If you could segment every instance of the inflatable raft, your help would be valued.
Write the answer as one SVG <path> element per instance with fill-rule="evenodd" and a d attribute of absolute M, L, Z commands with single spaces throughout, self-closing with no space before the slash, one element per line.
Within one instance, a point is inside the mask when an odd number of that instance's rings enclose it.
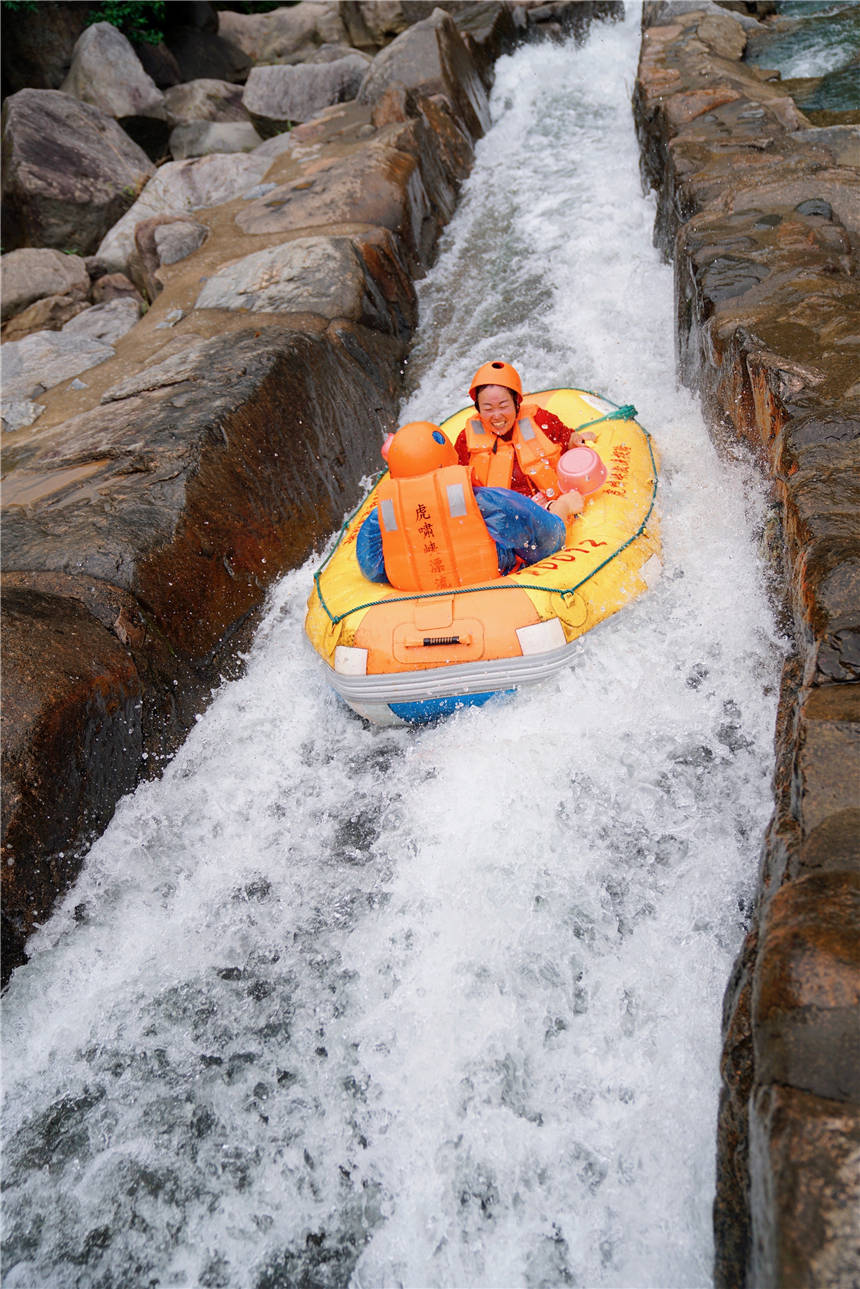
<path fill-rule="evenodd" d="M 354 553 L 358 530 L 375 503 L 376 486 L 345 524 L 332 551 L 315 575 L 305 625 L 309 640 L 326 665 L 330 684 L 358 715 L 377 725 L 424 724 L 466 705 L 480 705 L 496 695 L 542 681 L 569 662 L 578 638 L 641 594 L 659 575 L 659 536 L 656 518 L 657 460 L 651 438 L 635 419 L 635 407 L 618 407 L 587 390 L 559 389 L 530 394 L 527 398 L 557 415 L 571 428 L 588 428 L 595 434 L 594 446 L 607 470 L 604 485 L 587 499 L 584 512 L 568 525 L 566 545 L 553 556 L 490 583 L 414 595 L 364 578 Z M 468 407 L 448 418 L 441 426 L 453 443 L 474 408 Z"/>

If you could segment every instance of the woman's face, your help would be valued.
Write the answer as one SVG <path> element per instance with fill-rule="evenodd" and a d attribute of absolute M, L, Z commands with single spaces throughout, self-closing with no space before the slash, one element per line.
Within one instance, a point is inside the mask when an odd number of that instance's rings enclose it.
<path fill-rule="evenodd" d="M 488 427 L 497 435 L 505 435 L 512 427 L 516 419 L 516 406 L 512 392 L 505 387 L 494 385 L 487 385 L 478 394 L 477 406 L 479 414 Z"/>

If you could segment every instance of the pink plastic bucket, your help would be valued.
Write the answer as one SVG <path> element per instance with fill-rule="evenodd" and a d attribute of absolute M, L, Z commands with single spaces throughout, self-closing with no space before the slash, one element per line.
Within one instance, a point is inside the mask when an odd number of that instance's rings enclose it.
<path fill-rule="evenodd" d="M 605 482 L 607 475 L 606 467 L 598 454 L 593 448 L 586 446 L 578 446 L 565 452 L 559 459 L 557 473 L 562 490 L 566 492 L 574 489 L 584 496 L 597 491 Z"/>

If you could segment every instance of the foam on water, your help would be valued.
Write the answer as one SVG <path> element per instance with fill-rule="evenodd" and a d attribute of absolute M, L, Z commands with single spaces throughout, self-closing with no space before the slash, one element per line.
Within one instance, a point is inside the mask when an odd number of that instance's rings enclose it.
<path fill-rule="evenodd" d="M 585 47 L 529 47 L 499 63 L 491 129 L 421 298 L 421 332 L 404 419 L 455 411 L 479 362 L 500 356 L 516 362 L 532 389 L 574 384 L 635 405 L 662 453 L 663 576 L 651 593 L 583 639 L 573 666 L 539 689 L 418 731 L 368 729 L 329 692 L 302 629 L 311 565 L 281 581 L 240 681 L 224 686 L 162 778 L 125 799 L 62 907 L 34 939 L 32 961 L 14 975 L 5 1003 L 6 1289 L 144 1285 L 273 1289 L 277 1286 L 704 1286 L 709 1282 L 720 1002 L 754 883 L 760 839 L 770 811 L 771 746 L 780 651 L 754 543 L 765 499 L 751 467 L 715 454 L 694 399 L 674 384 L 671 270 L 651 247 L 652 201 L 641 196 L 629 101 L 638 42 L 636 13 L 625 24 L 596 27 Z"/>

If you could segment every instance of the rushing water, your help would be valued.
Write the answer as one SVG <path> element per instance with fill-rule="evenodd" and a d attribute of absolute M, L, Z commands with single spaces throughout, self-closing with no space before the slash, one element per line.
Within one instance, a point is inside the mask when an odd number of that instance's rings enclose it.
<path fill-rule="evenodd" d="M 747 61 L 779 71 L 785 80 L 813 78 L 807 86 L 795 85 L 793 92 L 803 110 L 854 111 L 860 109 L 860 4 L 855 0 L 784 0 L 778 6 L 777 15 L 763 24 L 760 31 L 750 35 L 746 56 Z"/>
<path fill-rule="evenodd" d="M 422 321 L 404 419 L 456 410 L 478 363 L 499 356 L 515 361 L 531 388 L 576 384 L 635 405 L 662 452 L 663 577 L 649 594 L 584 638 L 573 666 L 538 689 L 420 730 L 367 728 L 329 692 L 301 629 L 312 566 L 292 573 L 278 586 L 241 680 L 224 686 L 164 775 L 124 800 L 65 903 L 34 940 L 32 961 L 14 975 L 5 1000 L 5 1289 L 225 1286 L 235 1289 L 521 1286 L 704 1286 L 709 1284 L 721 996 L 749 906 L 768 801 L 776 680 L 783 645 L 773 624 L 755 544 L 766 501 L 749 464 L 716 455 L 693 397 L 675 386 L 671 272 L 652 247 L 653 201 L 642 197 L 629 103 L 638 45 L 637 14 L 622 24 L 597 26 L 585 46 L 533 46 L 499 62 L 491 129 L 421 298 Z"/>

